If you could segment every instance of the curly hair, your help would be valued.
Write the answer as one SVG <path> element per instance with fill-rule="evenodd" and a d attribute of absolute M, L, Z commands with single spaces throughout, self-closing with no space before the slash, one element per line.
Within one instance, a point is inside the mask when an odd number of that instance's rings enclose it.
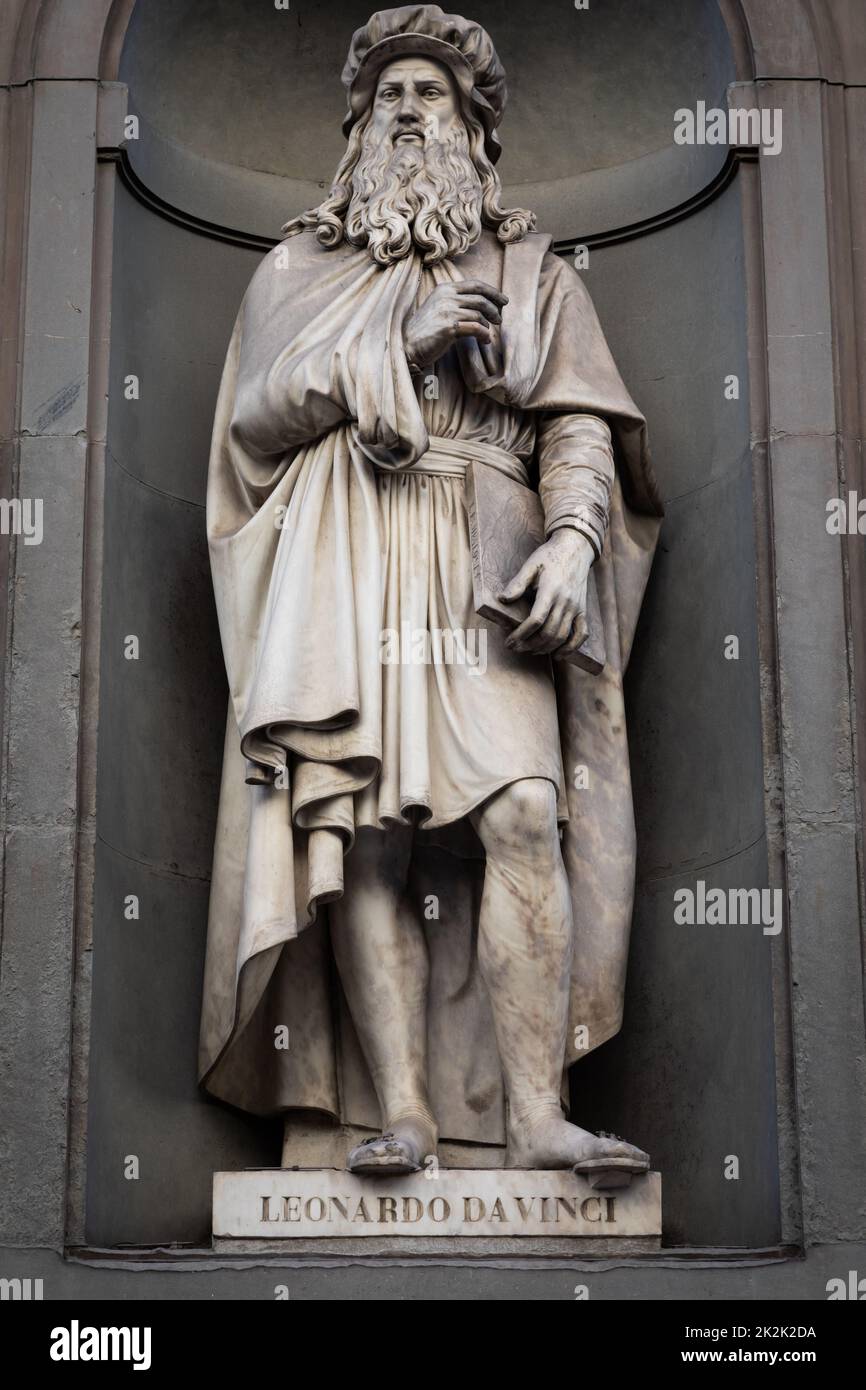
<path fill-rule="evenodd" d="M 320 204 L 289 220 L 281 230 L 287 238 L 308 229 L 314 229 L 317 240 L 325 249 L 333 249 L 346 240 L 353 244 L 365 244 L 368 238 L 361 225 L 362 219 L 349 213 L 359 194 L 357 174 L 365 153 L 367 133 L 373 112 L 369 110 L 350 131 L 346 151 L 339 165 L 327 196 Z M 485 130 L 471 111 L 464 110 L 463 117 L 469 159 L 477 176 L 480 225 L 492 230 L 503 243 L 519 241 L 536 226 L 535 214 L 523 208 L 504 209 L 501 205 L 501 181 L 485 150 Z M 391 246 L 387 253 L 375 257 L 384 263 L 407 252 L 403 238 L 398 247 Z M 452 254 L 466 246 L 464 232 L 449 249 Z M 439 245 L 427 255 L 427 260 L 440 259 L 444 249 Z"/>

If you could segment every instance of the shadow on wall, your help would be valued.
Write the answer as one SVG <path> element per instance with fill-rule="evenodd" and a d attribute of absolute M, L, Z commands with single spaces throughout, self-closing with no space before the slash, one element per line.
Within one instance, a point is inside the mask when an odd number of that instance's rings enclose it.
<path fill-rule="evenodd" d="M 661 552 L 635 651 L 630 690 L 640 865 L 627 1020 L 623 1034 L 574 1070 L 576 1119 L 619 1132 L 649 1148 L 664 1174 L 667 1231 L 675 1242 L 765 1245 L 775 1239 L 772 1042 L 766 940 L 673 926 L 673 886 L 724 872 L 745 887 L 765 882 L 742 261 L 737 184 L 698 216 L 651 237 L 593 254 L 587 280 L 624 378 L 649 419 L 658 471 L 669 505 Z M 87 1237 L 94 1245 L 208 1243 L 212 1171 L 278 1162 L 280 1123 L 251 1119 L 204 1100 L 196 1087 L 196 1048 L 212 843 L 227 697 L 204 536 L 204 498 L 211 421 L 225 346 L 257 253 L 195 234 L 158 217 L 117 188 L 98 797 L 99 854 L 96 899 Z M 368 4 L 310 3 L 284 12 L 251 0 L 151 0 L 135 8 L 120 73 L 143 128 L 129 155 L 141 177 L 170 203 L 226 224 L 273 236 L 287 215 L 316 200 L 342 154 L 340 71 L 351 31 L 369 17 Z M 501 171 L 510 190 L 529 186 L 541 227 L 562 238 L 630 220 L 675 204 L 709 178 L 720 154 L 672 146 L 673 110 L 702 98 L 716 103 L 733 75 L 727 39 L 714 0 L 692 0 L 688 16 L 648 0 L 613 0 L 583 13 L 558 0 L 498 6 L 484 0 L 470 14 L 488 25 L 509 72 L 511 96 Z M 723 1156 L 741 1153 L 748 1179 L 722 1185 Z M 722 636 L 740 634 L 741 660 L 723 662 Z M 740 373 L 742 399 L 724 401 L 722 377 Z M 124 1176 L 128 1157 L 139 1158 L 139 1180 Z M 138 659 L 124 657 L 127 637 L 139 638 Z M 138 378 L 138 398 L 127 400 L 129 376 Z"/>

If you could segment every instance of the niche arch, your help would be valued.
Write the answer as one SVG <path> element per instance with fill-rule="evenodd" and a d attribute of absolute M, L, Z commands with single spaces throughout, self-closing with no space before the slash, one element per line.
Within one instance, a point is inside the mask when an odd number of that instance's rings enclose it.
<path fill-rule="evenodd" d="M 119 182 L 115 189 L 110 406 L 106 471 L 90 1121 L 88 1238 L 99 1245 L 207 1240 L 211 1171 L 277 1160 L 277 1128 L 222 1110 L 199 1097 L 194 1085 L 194 1052 L 211 837 L 215 813 L 224 687 L 204 549 L 202 507 L 210 419 L 224 346 L 258 251 L 205 230 L 239 230 L 259 238 L 315 195 L 317 169 L 289 172 L 226 159 L 226 144 L 172 140 L 172 113 L 148 108 L 144 68 L 153 72 L 160 19 L 143 33 L 143 8 L 115 0 L 92 30 L 103 82 L 124 81 L 143 124 L 142 140 L 125 154 L 135 176 L 156 201 L 190 218 L 184 227 Z M 713 949 L 683 944 L 669 925 L 671 888 L 724 865 L 734 884 L 768 883 L 748 398 L 746 271 L 738 177 L 691 216 L 594 253 L 587 279 L 624 377 L 647 413 L 669 506 L 668 533 L 639 635 L 629 691 L 641 861 L 628 1010 L 623 1034 L 573 1072 L 582 1120 L 638 1134 L 665 1173 L 667 1240 L 698 1245 L 772 1245 L 779 1236 L 770 961 L 764 940 L 752 943 L 747 961 L 722 941 Z M 648 149 L 619 132 L 615 161 L 603 168 L 557 166 L 557 178 L 516 181 L 508 192 L 532 202 L 560 241 L 599 234 L 684 203 L 718 177 L 725 152 L 704 149 L 679 162 L 670 144 Z M 729 50 L 715 0 L 695 9 L 713 42 L 714 100 L 723 100 L 725 84 L 750 72 L 751 24 L 738 5 L 723 5 L 734 39 Z M 738 574 L 730 621 L 744 639 L 737 686 L 713 679 L 717 634 L 700 621 L 720 603 L 719 575 Z M 158 1198 L 117 1189 L 110 1135 L 122 1121 L 159 1175 Z M 730 1152 L 729 1117 L 759 1179 L 736 1194 L 708 1173 L 707 1153 Z M 113 903 L 135 889 L 154 909 L 150 938 L 118 938 Z M 136 630 L 157 658 L 133 688 L 115 659 L 119 635 Z M 744 392 L 734 412 L 713 388 L 722 364 L 740 377 Z M 123 380 L 132 372 L 152 396 L 148 411 L 122 410 Z M 688 73 L 678 106 L 706 91 L 704 69 Z M 652 6 L 632 3 L 633 43 L 639 45 Z M 502 25 L 489 3 L 472 8 L 498 40 Z M 517 126 L 529 84 L 515 83 L 509 125 Z M 159 1003 L 165 1020 L 163 1037 L 142 1044 Z M 370 7 L 348 4 L 342 28 L 348 35 Z M 215 51 L 228 8 L 209 5 Z M 36 25 L 30 44 L 59 42 L 56 30 Z M 742 1009 L 741 1036 L 730 1037 L 730 998 Z M 706 768 L 704 785 L 689 790 L 689 768 Z M 612 32 L 606 50 L 610 73 L 618 54 Z M 177 38 L 177 0 L 164 39 Z M 109 141 L 102 157 L 120 164 Z"/>

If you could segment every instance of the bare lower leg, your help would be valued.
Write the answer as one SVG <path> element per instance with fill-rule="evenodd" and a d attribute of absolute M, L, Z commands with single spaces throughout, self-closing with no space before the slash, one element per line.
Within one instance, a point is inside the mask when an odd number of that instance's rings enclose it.
<path fill-rule="evenodd" d="M 474 814 L 474 823 L 485 848 L 487 864 L 480 917 L 479 962 L 491 1000 L 497 1039 L 509 1102 L 509 1165 L 524 1167 L 562 1167 L 607 1156 L 624 1160 L 640 1151 L 598 1137 L 565 1120 L 559 1099 L 566 1044 L 572 952 L 572 914 L 569 888 L 559 846 L 554 788 L 550 782 L 532 779 L 510 785 Z"/>
<path fill-rule="evenodd" d="M 383 1143 L 380 1150 L 367 1147 L 366 1157 L 388 1167 L 399 1166 L 399 1148 L 411 1166 L 417 1166 L 436 1149 L 437 1133 L 427 1094 L 427 992 L 429 969 L 426 945 L 420 926 L 405 909 L 404 892 L 412 832 L 397 828 L 386 831 L 362 830 L 345 863 L 344 896 L 330 908 L 332 945 L 344 991 L 379 1102 L 383 1131 L 394 1135 L 398 1145 Z"/>

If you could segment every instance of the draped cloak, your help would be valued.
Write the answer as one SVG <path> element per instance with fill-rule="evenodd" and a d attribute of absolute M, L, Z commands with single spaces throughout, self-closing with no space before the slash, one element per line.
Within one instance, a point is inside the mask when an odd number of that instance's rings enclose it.
<path fill-rule="evenodd" d="M 323 249 L 307 231 L 269 252 L 249 284 L 229 347 L 217 404 L 208 482 L 207 521 L 214 588 L 230 692 L 211 893 L 200 1044 L 200 1077 L 211 1095 L 257 1115 L 310 1109 L 354 1125 L 378 1126 L 378 1106 L 332 961 L 325 906 L 343 892 L 343 856 L 353 841 L 355 795 L 377 777 L 381 764 L 381 691 L 359 653 L 366 642 L 377 645 L 382 615 L 368 598 L 382 590 L 375 470 L 411 470 L 428 449 L 428 432 L 403 346 L 402 323 L 417 301 L 421 280 L 482 279 L 509 295 L 492 360 L 469 338 L 456 349 L 464 389 L 520 411 L 593 414 L 606 420 L 612 432 L 616 470 L 607 537 L 595 566 L 608 661 L 598 677 L 565 663 L 554 663 L 567 820 L 562 828 L 562 850 L 574 908 L 575 943 L 566 1067 L 619 1031 L 621 1021 L 634 881 L 635 841 L 622 682 L 656 542 L 662 509 L 647 449 L 645 421 L 621 381 L 583 282 L 538 233 L 505 247 L 488 231 L 466 255 L 424 271 L 417 254 L 381 269 L 363 248 Z M 428 1041 L 431 1101 L 444 1139 L 503 1144 L 506 1107 L 488 1000 L 477 964 L 477 911 L 484 875 L 483 849 L 465 821 L 416 833 L 406 905 L 426 932 L 429 952 Z M 427 921 L 423 906 L 447 879 L 447 919 Z M 275 1048 L 275 1028 L 289 1028 L 289 1048 Z"/>

